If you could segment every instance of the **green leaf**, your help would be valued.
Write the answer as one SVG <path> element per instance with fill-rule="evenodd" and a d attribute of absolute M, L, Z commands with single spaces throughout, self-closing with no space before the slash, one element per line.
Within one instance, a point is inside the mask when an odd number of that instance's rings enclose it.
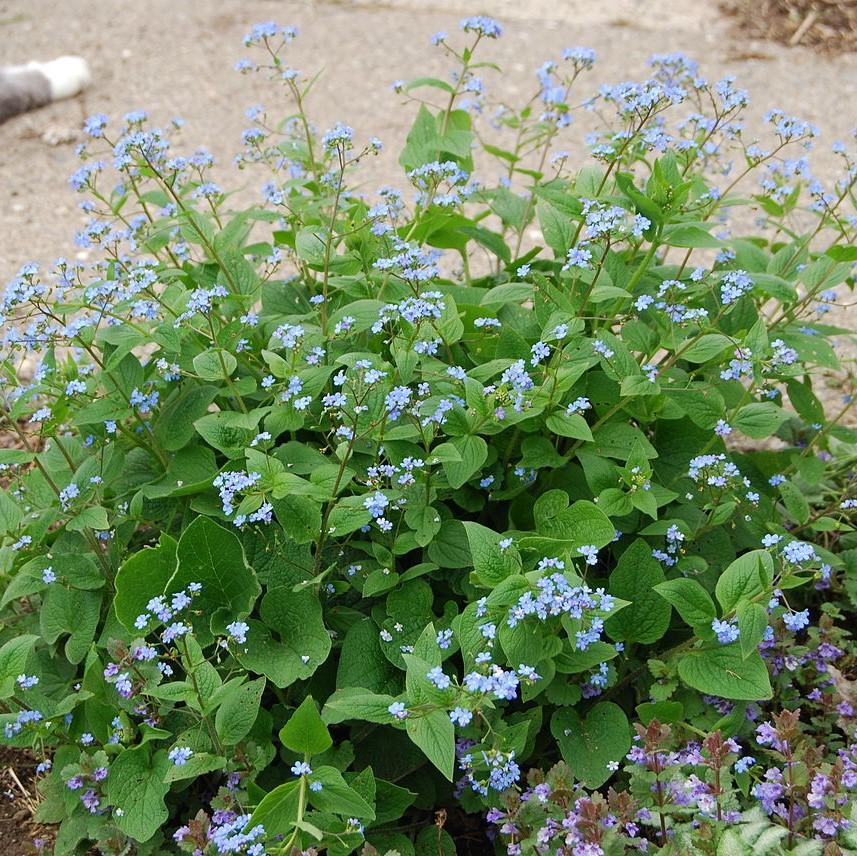
<path fill-rule="evenodd" d="M 19 449 L 3 448 L 0 451 L 0 465 L 16 465 L 28 463 L 36 457 L 36 453 Z"/>
<path fill-rule="evenodd" d="M 38 556 L 26 563 L 11 580 L 6 588 L 0 601 L 1 607 L 14 600 L 45 590 L 49 585 L 43 581 L 43 572 L 50 568 L 56 575 L 58 584 L 81 590 L 95 590 L 103 587 L 106 581 L 103 573 L 90 555 L 85 553 L 71 554 L 53 552 L 49 555 Z"/>
<path fill-rule="evenodd" d="M 381 825 L 401 818 L 406 810 L 415 800 L 418 795 L 407 789 L 381 779 L 375 779 L 376 794 L 375 809 L 376 816 L 375 825 Z"/>
<path fill-rule="evenodd" d="M 809 504 L 802 491 L 793 483 L 793 482 L 787 481 L 780 484 L 778 487 L 784 505 L 791 519 L 797 523 L 802 524 L 806 523 L 809 519 L 811 512 Z"/>
<path fill-rule="evenodd" d="M 5 699 L 12 695 L 15 689 L 17 676 L 25 672 L 27 661 L 38 639 L 36 635 L 22 635 L 7 641 L 0 649 L 0 697 Z"/>
<path fill-rule="evenodd" d="M 23 513 L 16 502 L 12 498 L 5 489 L 0 491 L 0 537 L 17 528 L 23 518 Z"/>
<path fill-rule="evenodd" d="M 336 690 L 327 700 L 322 711 L 322 720 L 328 724 L 336 724 L 350 720 L 361 720 L 381 724 L 392 724 L 393 718 L 387 709 L 396 699 L 390 695 L 371 692 L 358 687 L 350 687 Z"/>
<path fill-rule="evenodd" d="M 125 750 L 112 762 L 106 788 L 108 801 L 115 807 L 122 810 L 121 816 L 114 811 L 114 822 L 122 832 L 138 842 L 147 842 L 166 822 L 169 815 L 164 799 L 171 786 L 164 780 L 170 765 L 165 752 L 160 751 L 151 756 L 148 744 Z"/>
<path fill-rule="evenodd" d="M 329 531 L 339 537 L 349 534 L 369 523 L 372 519 L 370 514 L 363 504 L 365 499 L 363 496 L 350 496 L 342 499 L 333 507 L 328 519 L 328 527 Z"/>
<path fill-rule="evenodd" d="M 657 458 L 658 453 L 639 428 L 627 423 L 615 421 L 603 425 L 593 432 L 594 444 L 592 448 L 598 455 L 626 461 L 637 452 L 641 452 L 646 459 Z"/>
<path fill-rule="evenodd" d="M 585 419 L 579 414 L 568 414 L 564 412 L 558 412 L 547 417 L 546 424 L 547 429 L 556 435 L 589 442 L 593 442 L 593 435 Z"/>
<path fill-rule="evenodd" d="M 850 262 L 857 261 L 857 247 L 844 245 L 835 245 L 828 248 L 824 253 L 838 262 Z"/>
<path fill-rule="evenodd" d="M 670 626 L 671 606 L 653 588 L 665 580 L 661 564 L 652 556 L 650 546 L 642 539 L 637 539 L 626 549 L 610 576 L 608 590 L 612 594 L 632 603 L 609 618 L 604 626 L 611 638 L 646 644 L 651 644 L 661 638 Z"/>
<path fill-rule="evenodd" d="M 406 719 L 406 729 L 409 737 L 424 753 L 432 763 L 449 781 L 453 780 L 455 760 L 455 741 L 454 726 L 445 710 L 433 710 L 428 713 Z"/>
<path fill-rule="evenodd" d="M 87 529 L 91 529 L 99 531 L 108 530 L 110 526 L 106 509 L 100 506 L 90 506 L 83 509 L 78 515 L 67 521 L 66 528 L 71 531 L 81 532 Z"/>
<path fill-rule="evenodd" d="M 546 243 L 554 251 L 556 258 L 563 258 L 571 246 L 575 230 L 575 222 L 565 213 L 541 197 L 536 201 L 536 214 Z"/>
<path fill-rule="evenodd" d="M 229 411 L 220 411 L 213 413 L 209 413 L 195 420 L 193 424 L 195 429 L 208 444 L 230 458 L 243 458 L 246 450 L 258 432 L 258 424 L 263 414 L 259 412 L 252 412 L 248 414 Z"/>
<path fill-rule="evenodd" d="M 209 381 L 222 380 L 231 377 L 237 367 L 237 359 L 230 353 L 222 349 L 209 349 L 197 355 L 193 360 L 194 369 L 199 377 L 203 380 Z"/>
<path fill-rule="evenodd" d="M 218 708 L 215 717 L 215 728 L 222 743 L 227 746 L 232 746 L 244 739 L 251 730 L 257 718 L 266 681 L 264 677 L 240 685 L 228 693 Z"/>
<path fill-rule="evenodd" d="M 669 399 L 683 411 L 695 425 L 708 429 L 714 428 L 725 411 L 725 402 L 717 390 L 707 385 L 699 385 L 689 388 L 668 388 L 664 390 Z"/>
<path fill-rule="evenodd" d="M 690 344 L 684 351 L 682 342 L 675 351 L 680 352 L 680 357 L 688 362 L 702 364 L 718 356 L 728 349 L 734 349 L 735 345 L 732 339 L 720 333 L 704 334 Z"/>
<path fill-rule="evenodd" d="M 740 600 L 757 598 L 767 592 L 773 573 L 773 560 L 766 550 L 756 550 L 747 553 L 734 560 L 723 572 L 716 583 L 715 594 L 724 614 L 732 612 Z"/>
<path fill-rule="evenodd" d="M 42 636 L 50 644 L 54 644 L 62 635 L 69 634 L 65 647 L 65 654 L 70 663 L 78 664 L 84 659 L 94 638 L 99 620 L 102 597 L 101 592 L 69 589 L 53 584 L 45 595 L 39 615 Z"/>
<path fill-rule="evenodd" d="M 626 495 L 621 489 L 615 488 L 607 488 L 598 495 L 597 503 L 599 508 L 607 515 L 611 517 L 619 516 L 623 516 L 630 513 L 634 507 L 630 496 Z"/>
<path fill-rule="evenodd" d="M 503 550 L 499 545 L 501 538 L 496 532 L 475 522 L 465 521 L 463 525 L 467 534 L 475 574 L 483 585 L 492 587 L 506 577 L 521 572 L 521 561 L 516 549 L 510 546 Z"/>
<path fill-rule="evenodd" d="M 673 701 L 662 701 L 658 702 L 642 703 L 636 706 L 636 711 L 640 720 L 644 725 L 648 725 L 653 719 L 657 719 L 660 723 L 678 723 L 682 721 L 685 715 L 684 706 L 682 703 Z"/>
<path fill-rule="evenodd" d="M 789 400 L 800 415 L 809 423 L 825 421 L 825 414 L 824 407 L 814 393 L 808 383 L 802 383 L 794 379 L 789 379 L 787 383 L 788 395 Z"/>
<path fill-rule="evenodd" d="M 437 510 L 432 506 L 420 506 L 414 505 L 405 512 L 405 522 L 414 532 L 414 537 L 419 546 L 428 546 L 440 530 L 442 522 Z"/>
<path fill-rule="evenodd" d="M 436 78 L 422 77 L 410 81 L 404 88 L 406 91 L 425 86 L 436 88 L 451 94 L 455 91 L 451 85 L 447 82 Z"/>
<path fill-rule="evenodd" d="M 399 671 L 385 656 L 381 650 L 378 627 L 370 617 L 354 622 L 347 632 L 340 650 L 335 686 L 338 688 L 357 687 L 377 693 L 397 693 L 400 686 Z"/>
<path fill-rule="evenodd" d="M 167 783 L 189 779 L 195 779 L 208 773 L 224 769 L 226 765 L 226 758 L 205 752 L 200 752 L 193 755 L 184 765 L 170 765 L 164 778 Z"/>
<path fill-rule="evenodd" d="M 348 817 L 353 816 L 363 820 L 374 820 L 375 816 L 374 808 L 359 794 L 345 782 L 339 770 L 331 766 L 322 766 L 314 770 L 309 778 L 311 782 L 321 782 L 322 786 L 321 790 L 308 789 L 308 798 L 311 805 L 320 811 L 324 811 Z"/>
<path fill-rule="evenodd" d="M 769 437 L 776 432 L 779 428 L 788 418 L 788 414 L 781 408 L 771 402 L 753 402 L 740 408 L 732 421 L 733 428 L 739 430 L 748 437 L 755 439 L 763 439 Z"/>
<path fill-rule="evenodd" d="M 619 655 L 615 645 L 610 645 L 606 642 L 595 642 L 582 651 L 575 649 L 562 651 L 556 658 L 556 670 L 562 675 L 575 675 L 588 670 Z"/>
<path fill-rule="evenodd" d="M 608 765 L 622 760 L 629 750 L 631 745 L 630 730 L 626 715 L 619 706 L 611 702 L 602 702 L 595 705 L 583 721 L 574 708 L 564 708 L 555 712 L 551 719 L 551 732 L 556 740 L 563 758 L 576 778 L 590 788 L 598 788 L 613 775 Z"/>
<path fill-rule="evenodd" d="M 165 533 L 161 533 L 159 545 L 152 547 L 147 547 L 129 557 L 120 567 L 115 580 L 116 593 L 114 601 L 114 606 L 117 618 L 129 632 L 135 632 L 134 623 L 137 617 L 143 613 L 149 600 L 164 591 L 177 566 L 177 542 Z"/>
<path fill-rule="evenodd" d="M 328 231 L 318 225 L 301 229 L 297 233 L 295 239 L 295 248 L 299 258 L 311 265 L 323 266 L 325 262 L 326 248 L 328 237 Z"/>
<path fill-rule="evenodd" d="M 525 438 L 521 444 L 521 450 L 520 467 L 536 469 L 546 469 L 563 467 L 568 459 L 557 453 L 551 440 L 544 436 L 538 435 Z"/>
<path fill-rule="evenodd" d="M 298 544 L 304 544 L 312 542 L 319 536 L 322 522 L 321 509 L 318 502 L 306 496 L 290 495 L 272 501 L 274 512 L 278 521 L 287 535 Z"/>
<path fill-rule="evenodd" d="M 557 547 L 561 544 L 563 549 L 575 549 L 585 545 L 593 545 L 600 548 L 612 542 L 615 535 L 615 528 L 607 516 L 593 503 L 587 500 L 579 500 L 572 505 L 564 508 L 554 507 L 549 515 L 536 515 L 538 536 L 526 536 L 520 539 L 520 545 L 524 547 L 532 546 L 538 548 L 543 545 L 549 549 L 552 542 Z M 567 495 L 563 503 L 569 502 Z"/>
<path fill-rule="evenodd" d="M 406 144 L 399 157 L 399 162 L 405 170 L 410 171 L 420 166 L 438 159 L 440 152 L 440 138 L 435 119 L 425 105 L 421 105 L 412 127 L 406 139 Z"/>
<path fill-rule="evenodd" d="M 260 610 L 261 621 L 250 619 L 246 642 L 238 653 L 237 658 L 244 667 L 269 678 L 277 687 L 284 688 L 299 680 L 308 679 L 327 658 L 331 649 L 331 640 L 323 621 L 321 605 L 317 596 L 307 590 L 294 592 L 291 586 L 279 586 L 269 590 L 262 600 Z"/>
<path fill-rule="evenodd" d="M 478 472 L 487 458 L 488 450 L 487 443 L 482 437 L 474 435 L 465 435 L 451 438 L 450 442 L 457 450 L 461 458 L 460 462 L 444 461 L 442 465 L 450 485 L 454 489 L 460 488 L 474 475 Z"/>
<path fill-rule="evenodd" d="M 447 831 L 437 826 L 422 828 L 415 839 L 414 846 L 414 856 L 456 856 L 457 851 L 455 841 Z"/>
<path fill-rule="evenodd" d="M 311 696 L 307 696 L 279 732 L 279 739 L 286 747 L 299 754 L 308 755 L 317 755 L 327 750 L 333 743 L 330 733 L 325 725 Z"/>
<path fill-rule="evenodd" d="M 502 307 L 511 303 L 520 303 L 533 298 L 534 290 L 534 286 L 530 283 L 511 282 L 496 286 L 488 290 L 482 298 L 481 305 Z"/>
<path fill-rule="evenodd" d="M 679 224 L 666 227 L 662 234 L 662 242 L 669 246 L 687 248 L 718 248 L 723 246 L 723 242 L 713 236 L 701 226 L 686 224 Z"/>
<path fill-rule="evenodd" d="M 660 206 L 646 196 L 634 185 L 633 177 L 630 173 L 616 173 L 616 183 L 622 191 L 635 205 L 637 211 L 654 223 L 659 224 L 663 222 L 663 213 Z"/>
<path fill-rule="evenodd" d="M 736 617 L 739 630 L 739 641 L 742 654 L 745 659 L 758 650 L 759 645 L 763 638 L 768 625 L 768 616 L 766 608 L 761 603 L 741 602 L 736 612 Z"/>
<path fill-rule="evenodd" d="M 711 623 L 717 616 L 715 605 L 707 591 L 695 580 L 681 578 L 656 584 L 655 589 L 659 595 L 674 607 L 684 621 L 693 628 L 701 626 L 710 627 Z"/>
<path fill-rule="evenodd" d="M 300 801 L 300 781 L 294 780 L 280 785 L 267 794 L 259 803 L 248 824 L 249 829 L 259 825 L 264 826 L 267 836 L 272 837 L 279 835 L 285 835 L 291 831 L 298 817 Z"/>
<path fill-rule="evenodd" d="M 170 594 L 187 588 L 191 582 L 201 583 L 202 589 L 194 598 L 194 607 L 201 611 L 206 627 L 219 608 L 230 616 L 230 620 L 249 613 L 261 590 L 254 571 L 247 564 L 241 543 L 235 533 L 222 527 L 206 517 L 197 517 L 183 532 L 177 546 L 178 567 L 163 591 Z"/>
<path fill-rule="evenodd" d="M 691 687 L 703 693 L 731 700 L 760 701 L 773 697 L 767 667 L 758 653 L 754 652 L 745 658 L 738 643 L 684 651 L 678 658 L 678 672 L 681 679 Z"/>

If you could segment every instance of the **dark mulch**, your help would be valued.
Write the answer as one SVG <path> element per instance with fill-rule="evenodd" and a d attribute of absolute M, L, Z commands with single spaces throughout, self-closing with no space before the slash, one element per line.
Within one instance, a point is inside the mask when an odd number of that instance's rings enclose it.
<path fill-rule="evenodd" d="M 728 15 L 734 16 L 736 28 L 742 35 L 773 40 L 790 46 L 799 45 L 814 48 L 825 53 L 839 53 L 857 50 L 857 0 L 725 0 L 721 4 L 721 10 Z"/>
<path fill-rule="evenodd" d="M 28 751 L 0 746 L 0 852 L 6 856 L 28 856 L 37 852 L 33 842 L 39 838 L 52 841 L 53 831 L 36 823 L 33 818 L 38 799 L 35 784 L 35 769 L 37 762 Z"/>

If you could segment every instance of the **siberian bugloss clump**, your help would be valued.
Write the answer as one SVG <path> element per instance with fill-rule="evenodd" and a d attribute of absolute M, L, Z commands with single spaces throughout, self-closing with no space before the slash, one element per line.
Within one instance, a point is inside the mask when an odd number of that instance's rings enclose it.
<path fill-rule="evenodd" d="M 359 168 L 382 149 L 361 122 L 316 133 L 305 109 L 310 79 L 288 63 L 295 30 L 263 23 L 245 39 L 257 54 L 238 68 L 276 80 L 291 104 L 253 108 L 238 163 L 262 190 L 259 205 L 237 209 L 204 150 L 181 154 L 143 113 L 89 118 L 74 185 L 91 217 L 77 243 L 98 250 L 98 262 L 23 268 L 4 296 L 3 428 L 16 440 L 0 452 L 6 491 L 0 495 L 3 642 L 0 659 L 3 740 L 40 755 L 41 821 L 60 823 L 54 853 L 130 854 L 397 854 L 841 853 L 857 846 L 854 650 L 849 634 L 857 570 L 855 450 L 848 363 L 836 350 L 851 334 L 828 323 L 830 304 L 853 290 L 856 166 L 851 147 L 836 145 L 844 176 L 829 187 L 811 178 L 806 155 L 817 129 L 774 109 L 759 140 L 742 126 L 747 97 L 730 79 L 709 83 L 684 56 L 654 57 L 649 79 L 586 91 L 594 53 L 577 47 L 540 67 L 532 97 L 522 108 L 502 103 L 502 79 L 481 56 L 501 27 L 483 17 L 433 41 L 457 67 L 451 77 L 393 84 L 418 110 L 400 158 L 404 189 L 365 187 Z"/>

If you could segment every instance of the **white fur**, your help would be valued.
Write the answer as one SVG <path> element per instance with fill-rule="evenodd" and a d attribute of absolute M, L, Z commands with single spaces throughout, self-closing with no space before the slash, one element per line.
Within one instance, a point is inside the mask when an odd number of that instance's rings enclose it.
<path fill-rule="evenodd" d="M 45 63 L 34 62 L 28 66 L 37 70 L 46 76 L 50 84 L 52 101 L 66 98 L 76 95 L 88 86 L 91 80 L 91 76 L 88 64 L 83 58 L 75 56 L 64 56 Z"/>

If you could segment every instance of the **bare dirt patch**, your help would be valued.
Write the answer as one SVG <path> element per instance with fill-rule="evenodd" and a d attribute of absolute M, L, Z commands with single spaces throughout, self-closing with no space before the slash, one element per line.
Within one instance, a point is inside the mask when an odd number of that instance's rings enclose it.
<path fill-rule="evenodd" d="M 735 31 L 752 37 L 769 39 L 789 46 L 800 45 L 831 54 L 857 51 L 857 0 L 760 0 L 728 0 L 720 5 L 723 12 L 735 18 Z"/>
<path fill-rule="evenodd" d="M 48 844 L 53 840 L 54 830 L 36 823 L 33 817 L 39 801 L 35 786 L 37 761 L 29 751 L 0 746 L 0 851 L 7 856 L 28 856 L 39 852 L 34 842 L 42 841 Z"/>

